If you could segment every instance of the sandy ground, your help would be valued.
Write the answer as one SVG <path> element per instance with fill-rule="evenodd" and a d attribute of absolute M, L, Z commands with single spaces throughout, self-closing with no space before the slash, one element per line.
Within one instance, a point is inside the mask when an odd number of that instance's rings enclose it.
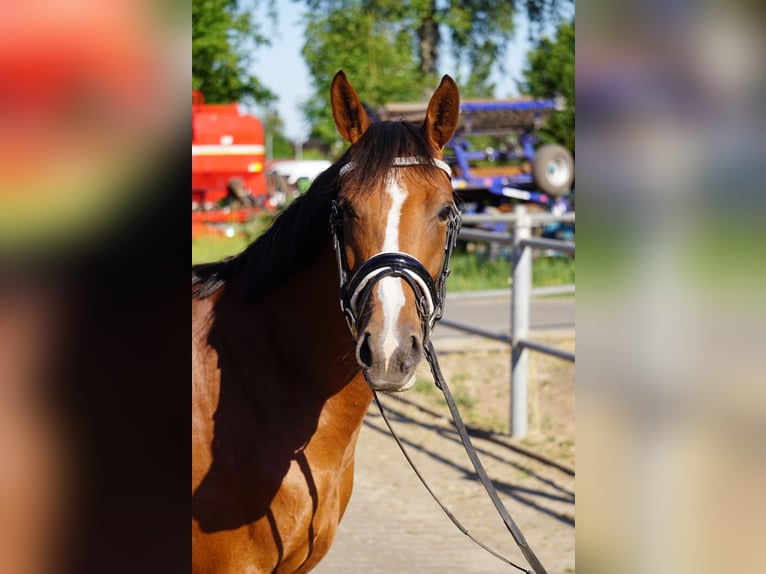
<path fill-rule="evenodd" d="M 575 525 L 574 364 L 534 353 L 530 354 L 530 434 L 521 440 L 508 438 L 510 352 L 506 345 L 472 337 L 460 337 L 435 342 L 440 364 L 467 424 L 476 429 L 473 441 L 504 503 L 549 574 L 575 572 Z M 373 402 L 358 443 L 354 493 L 332 549 L 315 573 L 488 573 L 517 571 L 470 542 L 446 517 L 420 483 L 390 435 Z M 433 388 L 426 364 L 417 387 L 404 394 L 381 397 L 390 419 L 422 474 L 440 499 L 474 536 L 516 563 L 528 567 L 477 478 L 449 418 L 448 410 L 439 390 Z M 572 332 L 535 337 L 540 340 L 574 351 Z"/>

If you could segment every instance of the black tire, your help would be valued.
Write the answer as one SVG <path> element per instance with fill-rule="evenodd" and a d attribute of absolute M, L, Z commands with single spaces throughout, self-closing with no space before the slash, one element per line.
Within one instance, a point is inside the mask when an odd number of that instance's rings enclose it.
<path fill-rule="evenodd" d="M 566 193 L 571 187 L 574 177 L 574 160 L 568 149 L 558 144 L 545 144 L 536 150 L 532 165 L 533 176 L 536 187 L 543 192 L 556 197 Z"/>

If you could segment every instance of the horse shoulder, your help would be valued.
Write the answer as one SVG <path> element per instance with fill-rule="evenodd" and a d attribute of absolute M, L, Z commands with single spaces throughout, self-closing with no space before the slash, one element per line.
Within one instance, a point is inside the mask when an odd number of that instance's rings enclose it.
<path fill-rule="evenodd" d="M 201 299 L 192 298 L 192 446 L 193 450 L 192 463 L 192 490 L 196 488 L 212 462 L 212 455 L 207 447 L 212 440 L 214 429 L 213 415 L 219 401 L 220 385 L 220 373 L 217 367 L 217 351 L 207 342 L 214 315 L 213 311 L 216 297 L 209 297 Z"/>

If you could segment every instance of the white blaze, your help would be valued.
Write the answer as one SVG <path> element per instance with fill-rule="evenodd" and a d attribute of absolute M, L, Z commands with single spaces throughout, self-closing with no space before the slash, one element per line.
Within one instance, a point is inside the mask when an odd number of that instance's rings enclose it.
<path fill-rule="evenodd" d="M 386 277 L 381 279 L 377 287 L 377 293 L 382 305 L 383 317 L 383 334 L 382 349 L 384 353 L 384 367 L 387 368 L 387 362 L 397 347 L 396 326 L 400 312 L 405 302 L 404 290 L 400 279 L 393 277 Z M 387 216 L 384 243 L 381 252 L 399 252 L 399 228 L 402 207 L 407 197 L 407 191 L 399 186 L 398 178 L 394 174 L 390 174 L 389 181 L 386 192 L 391 199 L 391 205 Z"/>

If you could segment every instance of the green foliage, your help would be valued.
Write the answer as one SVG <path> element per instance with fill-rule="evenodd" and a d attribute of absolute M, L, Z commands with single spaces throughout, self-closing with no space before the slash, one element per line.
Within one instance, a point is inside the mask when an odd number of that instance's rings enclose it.
<path fill-rule="evenodd" d="M 302 151 L 302 160 L 324 160 L 328 159 L 326 154 L 321 150 L 316 149 L 312 148 L 304 148 Z"/>
<path fill-rule="evenodd" d="M 364 3 L 359 1 L 349 1 L 343 8 L 309 16 L 306 21 L 306 39 L 302 52 L 312 78 L 315 92 L 304 107 L 304 112 L 312 128 L 310 137 L 329 144 L 336 144 L 339 150 L 342 145 L 334 125 L 329 99 L 329 86 L 335 73 L 340 69 L 344 70 L 367 105 L 375 107 L 389 101 L 408 101 L 420 99 L 424 82 L 419 76 L 417 65 L 412 53 L 411 38 L 409 32 L 377 18 L 374 12 L 365 8 Z"/>
<path fill-rule="evenodd" d="M 254 76 L 248 73 L 249 55 L 258 46 L 267 45 L 268 41 L 254 20 L 251 11 L 242 11 L 237 0 L 192 0 L 192 87 L 202 91 L 208 103 L 223 103 L 250 99 L 255 102 L 266 103 L 275 100 L 276 96 Z M 273 4 L 270 4 L 272 19 L 274 18 Z M 250 2 L 248 6 L 252 10 L 254 2 Z"/>
<path fill-rule="evenodd" d="M 496 64 L 503 73 L 503 63 L 508 46 L 515 30 L 514 19 L 515 12 L 514 5 L 506 0 L 466 1 L 452 0 L 440 12 L 440 21 L 448 29 L 449 46 L 459 70 L 466 66 L 470 71 L 468 78 L 463 78 L 458 74 L 457 80 L 466 96 L 491 96 L 495 86 L 489 82 L 489 75 Z"/>
<path fill-rule="evenodd" d="M 344 70 L 366 104 L 374 108 L 388 102 L 424 101 L 438 83 L 440 55 L 450 49 L 457 66 L 455 77 L 464 97 L 492 96 L 495 86 L 488 80 L 495 66 L 503 72 L 502 63 L 514 30 L 514 5 L 506 0 L 413 0 L 407 3 L 396 0 L 305 0 L 308 10 L 303 54 L 312 76 L 315 92 L 303 109 L 312 128 L 311 137 L 328 144 L 338 144 L 337 151 L 342 147 L 333 124 L 329 102 L 328 87 L 333 76 L 340 68 Z M 523 5 L 533 22 L 542 22 L 556 18 L 561 4 L 571 4 L 571 0 L 529 0 Z"/>
<path fill-rule="evenodd" d="M 295 152 L 293 145 L 283 133 L 284 123 L 278 112 L 275 108 L 267 108 L 259 114 L 263 124 L 265 137 L 267 142 L 267 160 L 276 159 L 293 159 Z M 269 138 L 271 138 L 270 144 L 271 149 L 268 148 Z"/>
<path fill-rule="evenodd" d="M 272 159 L 293 159 L 295 156 L 295 149 L 291 141 L 280 132 L 276 132 L 273 134 L 272 145 Z"/>
<path fill-rule="evenodd" d="M 575 24 L 573 20 L 559 24 L 555 38 L 542 38 L 528 55 L 528 61 L 524 71 L 524 79 L 519 88 L 526 94 L 541 98 L 564 97 L 566 109 L 553 115 L 539 133 L 541 141 L 560 143 L 574 152 L 575 148 L 575 83 L 574 79 L 575 61 Z"/>

